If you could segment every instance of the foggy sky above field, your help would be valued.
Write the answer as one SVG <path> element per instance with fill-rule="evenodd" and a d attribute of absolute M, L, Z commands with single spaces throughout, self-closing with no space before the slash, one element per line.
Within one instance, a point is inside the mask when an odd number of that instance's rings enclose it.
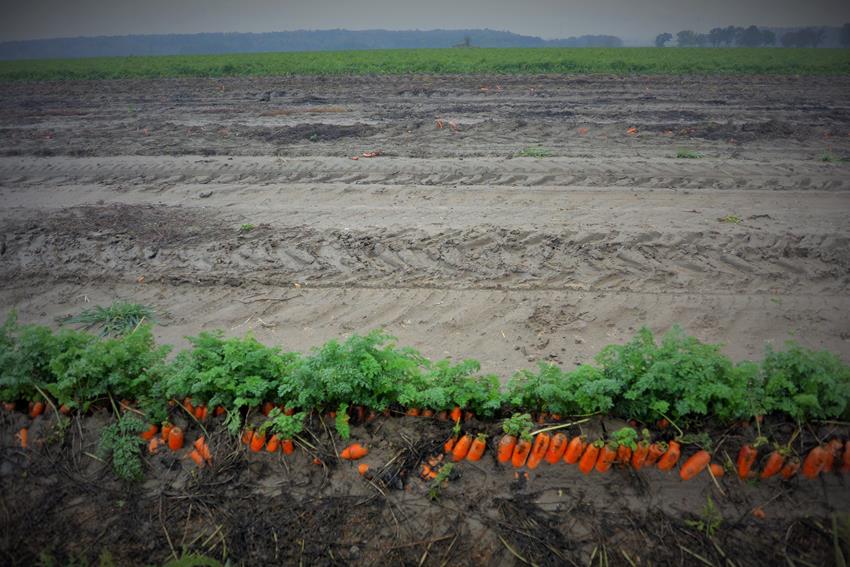
<path fill-rule="evenodd" d="M 426 0 L 82 0 L 1 0 L 0 41 L 60 37 L 111 35 L 219 32 L 258 32 L 342 28 L 356 30 L 381 28 L 395 30 L 418 29 L 488 28 L 544 37 L 548 39 L 589 34 L 611 34 L 625 38 L 648 38 L 665 31 L 673 33 L 683 29 L 706 31 L 714 27 L 732 25 L 786 26 L 837 25 L 850 21 L 850 0 Z"/>

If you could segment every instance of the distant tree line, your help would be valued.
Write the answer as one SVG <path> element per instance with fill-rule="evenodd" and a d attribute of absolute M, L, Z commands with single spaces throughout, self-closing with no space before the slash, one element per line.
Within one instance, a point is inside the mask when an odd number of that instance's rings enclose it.
<path fill-rule="evenodd" d="M 777 45 L 777 32 L 767 28 L 762 28 L 752 25 L 748 27 L 729 26 L 724 28 L 715 28 L 706 33 L 700 33 L 690 30 L 684 30 L 677 33 L 675 37 L 677 47 L 769 47 Z M 824 27 L 807 27 L 783 31 L 778 38 L 778 44 L 784 47 L 810 47 L 815 48 L 823 46 L 828 37 L 830 31 L 836 30 Z M 837 29 L 837 44 L 846 47 L 850 47 L 850 22 L 841 28 Z M 675 38 L 671 33 L 663 33 L 656 36 L 655 43 L 656 47 L 664 47 Z"/>
<path fill-rule="evenodd" d="M 392 31 L 388 30 L 311 30 L 259 33 L 218 33 L 87 37 L 16 41 L 0 43 L 0 59 L 60 58 L 110 56 L 207 54 L 261 52 L 358 50 L 381 49 L 468 47 L 622 47 L 621 38 L 608 35 L 587 35 L 562 39 L 545 40 L 539 37 L 489 29 Z"/>

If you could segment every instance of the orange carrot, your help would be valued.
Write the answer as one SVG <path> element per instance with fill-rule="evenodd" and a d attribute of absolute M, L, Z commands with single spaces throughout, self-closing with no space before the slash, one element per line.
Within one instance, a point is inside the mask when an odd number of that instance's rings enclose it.
<path fill-rule="evenodd" d="M 294 451 L 294 447 L 293 443 L 291 439 L 287 439 L 282 442 L 282 450 L 285 455 L 291 455 Z"/>
<path fill-rule="evenodd" d="M 170 432 L 173 427 L 173 425 L 167 422 L 163 422 L 162 426 L 161 435 L 161 440 L 167 443 L 169 436 Z"/>
<path fill-rule="evenodd" d="M 445 421 L 448 420 L 448 414 L 446 410 L 442 410 L 436 414 L 436 418 L 441 421 Z"/>
<path fill-rule="evenodd" d="M 290 416 L 294 415 L 295 411 L 295 409 L 291 407 L 287 407 L 283 410 L 284 414 L 285 415 Z"/>
<path fill-rule="evenodd" d="M 588 446 L 582 455 L 579 461 L 579 468 L 582 473 L 586 475 L 590 474 L 597 462 L 600 450 L 604 443 L 600 440 Z"/>
<path fill-rule="evenodd" d="M 168 442 L 169 447 L 172 451 L 176 451 L 182 448 L 184 443 L 184 434 L 181 428 L 174 426 L 176 427 L 172 427 L 169 433 Z"/>
<path fill-rule="evenodd" d="M 155 424 L 151 424 L 147 430 L 140 434 L 143 440 L 149 441 L 158 434 L 159 428 Z"/>
<path fill-rule="evenodd" d="M 658 460 L 657 467 L 659 470 L 666 471 L 672 470 L 679 459 L 681 450 L 678 442 L 674 441 L 670 441 L 667 449 L 663 456 Z"/>
<path fill-rule="evenodd" d="M 750 445 L 743 445 L 739 451 L 737 459 L 737 469 L 739 478 L 746 481 L 752 474 L 751 469 L 758 455 L 758 450 Z"/>
<path fill-rule="evenodd" d="M 201 420 L 201 419 L 203 415 L 203 405 L 198 405 L 193 407 L 193 414 L 196 419 Z"/>
<path fill-rule="evenodd" d="M 408 416 L 416 417 L 420 415 L 420 410 L 417 408 L 409 408 L 406 413 L 407 417 Z"/>
<path fill-rule="evenodd" d="M 617 443 L 610 442 L 605 444 L 600 449 L 595 466 L 596 472 L 607 472 L 617 457 Z"/>
<path fill-rule="evenodd" d="M 59 408 L 59 412 L 63 415 L 70 415 L 73 411 L 71 407 L 65 404 L 61 404 Z"/>
<path fill-rule="evenodd" d="M 541 425 L 545 424 L 548 418 L 548 413 L 546 412 L 540 412 L 537 417 L 537 423 Z"/>
<path fill-rule="evenodd" d="M 193 443 L 193 447 L 199 450 L 204 446 L 206 442 L 204 436 L 199 436 Z"/>
<path fill-rule="evenodd" d="M 780 473 L 784 480 L 788 480 L 798 473 L 800 466 L 800 462 L 798 458 L 792 457 L 791 459 L 787 460 Z"/>
<path fill-rule="evenodd" d="M 705 450 L 699 450 L 688 458 L 683 464 L 680 469 L 680 478 L 683 480 L 691 480 L 703 470 L 704 470 L 711 460 L 711 455 Z"/>
<path fill-rule="evenodd" d="M 462 461 L 467 455 L 471 446 L 472 438 L 469 434 L 464 434 L 457 442 L 452 450 L 452 461 L 457 462 Z"/>
<path fill-rule="evenodd" d="M 31 402 L 30 405 L 29 418 L 35 418 L 43 413 L 44 407 L 44 403 L 39 401 L 37 402 Z"/>
<path fill-rule="evenodd" d="M 274 404 L 271 402 L 266 401 L 262 406 L 261 412 L 264 416 L 268 416 L 270 412 L 274 409 Z"/>
<path fill-rule="evenodd" d="M 808 454 L 802 464 L 802 474 L 808 479 L 816 478 L 822 471 L 828 457 L 827 451 L 822 446 L 815 446 Z"/>
<path fill-rule="evenodd" d="M 647 459 L 649 452 L 649 443 L 646 441 L 639 441 L 637 444 L 637 449 L 633 452 L 631 460 L 631 465 L 634 470 L 640 470 L 644 465 Z"/>
<path fill-rule="evenodd" d="M 149 454 L 157 454 L 159 447 L 162 442 L 158 437 L 154 437 L 149 440 L 148 446 L 148 450 Z"/>
<path fill-rule="evenodd" d="M 825 447 L 827 454 L 826 462 L 824 463 L 823 472 L 832 472 L 834 468 L 835 463 L 841 461 L 842 457 L 840 452 L 843 446 L 840 440 L 834 438 L 828 442 Z"/>
<path fill-rule="evenodd" d="M 850 473 L 850 441 L 846 441 L 842 457 L 842 461 L 841 472 L 844 473 Z"/>
<path fill-rule="evenodd" d="M 347 460 L 357 460 L 366 456 L 369 452 L 367 448 L 359 443 L 355 442 L 342 450 L 340 454 L 340 458 Z"/>
<path fill-rule="evenodd" d="M 624 466 L 629 466 L 632 454 L 632 449 L 625 445 L 619 445 L 617 449 L 616 461 L 620 463 Z"/>
<path fill-rule="evenodd" d="M 26 449 L 28 441 L 28 428 L 21 428 L 16 436 L 18 439 L 22 449 Z"/>
<path fill-rule="evenodd" d="M 666 430 L 669 426 L 669 422 L 666 418 L 662 418 L 657 421 L 657 427 L 662 430 Z"/>
<path fill-rule="evenodd" d="M 194 407 L 192 404 L 192 402 L 190 397 L 186 397 L 183 401 L 183 405 L 188 412 L 193 415 L 194 415 Z"/>
<path fill-rule="evenodd" d="M 528 457 L 526 465 L 531 470 L 536 469 L 545 456 L 549 446 L 551 438 L 547 433 L 538 433 L 534 441 L 530 455 Z"/>
<path fill-rule="evenodd" d="M 273 435 L 268 441 L 266 445 L 266 450 L 270 453 L 274 453 L 278 451 L 280 443 L 277 435 Z"/>
<path fill-rule="evenodd" d="M 567 437 L 562 433 L 557 433 L 552 436 L 544 458 L 548 464 L 555 464 L 561 460 L 567 447 L 568 441 Z"/>
<path fill-rule="evenodd" d="M 369 469 L 369 465 L 365 463 L 362 463 L 358 465 L 358 472 L 360 476 L 365 476 Z"/>
<path fill-rule="evenodd" d="M 768 457 L 759 478 L 763 480 L 772 477 L 779 473 L 784 465 L 785 457 L 780 450 L 774 450 Z"/>
<path fill-rule="evenodd" d="M 645 462 L 645 466 L 651 466 L 657 463 L 667 450 L 667 444 L 663 442 L 659 442 L 650 444 Z"/>
<path fill-rule="evenodd" d="M 260 452 L 263 448 L 265 444 L 266 439 L 266 435 L 263 433 L 255 432 L 251 440 L 250 447 L 251 452 Z"/>
<path fill-rule="evenodd" d="M 458 436 L 451 436 L 444 444 L 444 452 L 447 454 L 452 453 L 455 446 L 458 440 Z"/>
<path fill-rule="evenodd" d="M 218 417 L 225 414 L 226 412 L 225 408 L 224 407 L 219 405 L 218 407 L 217 405 L 214 411 L 214 416 Z"/>
<path fill-rule="evenodd" d="M 199 453 L 197 449 L 193 449 L 189 455 L 191 459 L 195 462 L 198 467 L 203 467 L 205 463 L 203 458 L 201 454 Z"/>
<path fill-rule="evenodd" d="M 512 435 L 503 435 L 499 442 L 497 456 L 498 463 L 505 463 L 511 460 L 517 441 L 516 437 Z"/>
<path fill-rule="evenodd" d="M 254 436 L 254 432 L 250 429 L 246 429 L 243 433 L 241 440 L 243 444 L 248 445 L 250 445 Z"/>
<path fill-rule="evenodd" d="M 712 474 L 715 478 L 719 478 L 725 476 L 725 470 L 722 465 L 716 463 L 712 463 L 709 468 Z"/>
<path fill-rule="evenodd" d="M 525 464 L 531 451 L 532 445 L 531 441 L 524 439 L 520 439 L 515 446 L 511 459 L 512 465 L 515 468 L 520 468 Z"/>
<path fill-rule="evenodd" d="M 461 421 L 462 417 L 462 411 L 460 407 L 459 406 L 455 406 L 451 411 L 449 415 L 450 419 L 455 422 Z"/>
<path fill-rule="evenodd" d="M 586 438 L 583 434 L 570 440 L 565 451 L 563 459 L 567 464 L 575 464 L 581 459 L 586 447 Z"/>
<path fill-rule="evenodd" d="M 435 415 L 434 414 L 433 410 L 429 409 L 426 408 L 421 411 L 420 415 L 423 417 L 432 417 Z"/>
<path fill-rule="evenodd" d="M 486 437 L 483 433 L 478 435 L 472 443 L 466 458 L 470 461 L 476 462 L 480 460 L 484 453 L 486 448 Z"/>

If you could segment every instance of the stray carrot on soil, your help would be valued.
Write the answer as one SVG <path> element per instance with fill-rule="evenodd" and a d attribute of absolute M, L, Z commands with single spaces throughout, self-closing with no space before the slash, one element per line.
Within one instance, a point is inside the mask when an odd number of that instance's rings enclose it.
<path fill-rule="evenodd" d="M 195 462 L 198 467 L 203 467 L 205 463 L 203 458 L 201 454 L 199 453 L 197 449 L 193 449 L 189 455 L 191 459 Z"/>
<path fill-rule="evenodd" d="M 159 431 L 159 429 L 155 424 L 151 424 L 147 430 L 140 434 L 143 440 L 149 441 L 156 436 Z"/>
<path fill-rule="evenodd" d="M 44 409 L 44 403 L 39 401 L 37 402 L 31 402 L 30 405 L 29 418 L 35 418 L 42 414 Z"/>
<path fill-rule="evenodd" d="M 651 466 L 657 463 L 660 458 L 664 455 L 667 450 L 667 444 L 663 442 L 658 442 L 650 444 L 647 456 L 645 460 L 645 466 Z"/>
<path fill-rule="evenodd" d="M 568 441 L 567 437 L 562 433 L 557 433 L 552 436 L 544 458 L 547 463 L 551 464 L 555 464 L 561 460 L 567 447 Z"/>
<path fill-rule="evenodd" d="M 797 474 L 801 465 L 799 458 L 793 457 L 787 460 L 780 473 L 780 474 L 784 480 L 788 480 Z"/>
<path fill-rule="evenodd" d="M 781 451 L 775 449 L 768 457 L 761 473 L 759 476 L 762 480 L 770 478 L 774 476 L 780 472 L 784 464 L 785 458 Z"/>
<path fill-rule="evenodd" d="M 695 453 L 684 462 L 680 469 L 680 478 L 683 480 L 689 480 L 695 477 L 703 470 L 704 470 L 711 460 L 711 455 L 705 450 L 700 450 Z"/>
<path fill-rule="evenodd" d="M 595 466 L 596 472 L 607 472 L 617 457 L 616 443 L 610 442 L 605 444 L 600 449 Z"/>
<path fill-rule="evenodd" d="M 582 473 L 586 475 L 590 474 L 596 464 L 599 454 L 601 448 L 604 443 L 601 441 L 597 441 L 587 446 L 579 461 L 579 468 Z"/>
<path fill-rule="evenodd" d="M 182 448 L 184 443 L 184 436 L 183 432 L 181 428 L 176 426 L 171 428 L 168 438 L 168 446 L 172 451 L 176 451 Z"/>
<path fill-rule="evenodd" d="M 520 468 L 525 464 L 531 451 L 532 445 L 531 441 L 524 439 L 520 439 L 516 444 L 511 458 L 512 466 L 515 468 Z"/>
<path fill-rule="evenodd" d="M 725 476 L 725 470 L 722 465 L 716 463 L 712 463 L 709 468 L 711 473 L 715 478 L 719 478 Z"/>
<path fill-rule="evenodd" d="M 758 455 L 758 450 L 750 445 L 743 445 L 739 451 L 737 459 L 737 471 L 740 479 L 745 480 L 751 476 L 751 469 Z"/>
<path fill-rule="evenodd" d="M 535 438 L 531 452 L 526 463 L 528 468 L 532 470 L 537 468 L 545 456 L 549 446 L 551 438 L 547 433 L 539 433 Z"/>
<path fill-rule="evenodd" d="M 266 439 L 266 435 L 263 433 L 255 432 L 251 440 L 250 445 L 250 450 L 253 452 L 260 452 L 263 448 L 265 444 Z"/>
<path fill-rule="evenodd" d="M 662 457 L 658 460 L 657 467 L 659 470 L 666 471 L 670 471 L 675 466 L 679 459 L 681 449 L 679 443 L 675 441 L 670 441 L 666 451 Z"/>
<path fill-rule="evenodd" d="M 28 428 L 21 428 L 16 436 L 20 444 L 21 448 L 26 449 L 28 442 Z"/>
<path fill-rule="evenodd" d="M 340 454 L 340 458 L 347 460 L 357 460 L 366 456 L 369 452 L 367 448 L 359 443 L 355 442 L 342 450 Z"/>
<path fill-rule="evenodd" d="M 472 443 L 472 438 L 468 433 L 459 439 L 452 450 L 452 461 L 457 462 L 462 461 L 467 455 Z"/>
<path fill-rule="evenodd" d="M 482 433 L 477 436 L 473 441 L 467 454 L 467 460 L 475 462 L 479 461 L 485 452 L 486 446 L 486 435 Z"/>
<path fill-rule="evenodd" d="M 517 441 L 516 437 L 512 435 L 505 435 L 500 438 L 498 448 L 497 459 L 499 463 L 505 463 L 511 460 Z"/>
<path fill-rule="evenodd" d="M 827 452 L 822 446 L 817 446 L 810 450 L 810 451 L 804 460 L 802 466 L 802 475 L 808 479 L 815 479 L 822 471 L 827 459 Z"/>
<path fill-rule="evenodd" d="M 631 460 L 631 465 L 634 470 L 640 470 L 646 462 L 649 452 L 650 443 L 642 440 L 637 443 L 637 449 L 633 452 Z"/>
<path fill-rule="evenodd" d="M 576 464 L 581 458 L 586 446 L 586 436 L 581 435 L 570 440 L 565 451 L 563 460 L 568 464 Z"/>
<path fill-rule="evenodd" d="M 277 435 L 273 435 L 268 441 L 266 445 L 266 450 L 270 453 L 274 453 L 278 451 L 280 442 Z"/>

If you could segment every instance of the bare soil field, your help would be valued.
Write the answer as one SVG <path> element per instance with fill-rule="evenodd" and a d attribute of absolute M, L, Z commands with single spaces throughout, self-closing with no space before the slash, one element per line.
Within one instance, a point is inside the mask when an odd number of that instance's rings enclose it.
<path fill-rule="evenodd" d="M 723 342 L 732 357 L 759 357 L 766 342 L 780 344 L 788 338 L 850 358 L 850 165 L 823 161 L 822 156 L 846 157 L 850 151 L 850 80 L 843 78 L 748 77 L 415 77 L 212 79 L 3 84 L 0 93 L 0 188 L 2 237 L 0 309 L 18 308 L 23 321 L 44 322 L 120 296 L 151 304 L 160 315 L 159 337 L 180 344 L 182 336 L 215 326 L 239 335 L 251 329 L 263 341 L 303 351 L 332 337 L 382 327 L 429 356 L 478 356 L 487 370 L 507 374 L 534 359 L 550 358 L 568 365 L 591 358 L 603 344 L 624 339 L 644 324 L 660 332 L 676 322 L 703 340 Z M 514 157 L 528 147 L 546 148 L 552 157 Z M 701 159 L 675 159 L 679 149 L 699 152 Z M 350 160 L 366 151 L 381 151 L 381 157 Z"/>
<path fill-rule="evenodd" d="M 185 79 L 0 84 L 0 312 L 17 309 L 21 321 L 51 324 L 86 307 L 122 298 L 153 306 L 158 316 L 157 339 L 180 346 L 201 330 L 220 328 L 235 336 L 250 331 L 263 342 L 303 351 L 336 337 L 381 327 L 429 357 L 473 357 L 502 377 L 544 359 L 570 367 L 589 360 L 606 344 L 627 340 L 643 325 L 661 333 L 676 323 L 703 341 L 721 342 L 733 359 L 758 358 L 766 346 L 792 340 L 850 359 L 850 163 L 850 77 L 831 77 L 403 76 Z M 449 434 L 450 425 L 412 418 L 388 419 L 356 429 L 376 448 L 371 460 L 382 482 L 366 483 L 349 464 L 312 465 L 306 452 L 293 461 L 247 455 L 220 431 L 218 464 L 198 475 L 170 456 L 156 457 L 142 490 L 126 491 L 101 463 L 47 447 L 31 457 L 14 448 L 15 418 L 4 417 L 0 431 L 2 562 L 32 565 L 38 550 L 56 547 L 60 556 L 108 547 L 126 564 L 163 561 L 182 548 L 239 558 L 246 564 L 561 565 L 698 565 L 831 564 L 829 513 L 848 509 L 846 480 L 836 477 L 805 484 L 752 485 L 727 477 L 719 489 L 708 476 L 686 486 L 653 470 L 645 477 L 623 469 L 591 483 L 573 468 L 542 469 L 526 479 L 492 460 L 458 468 L 466 483 L 452 483 L 438 504 L 429 501 L 426 484 L 406 480 L 416 464 Z M 717 537 L 695 527 L 711 494 L 725 519 Z M 68 443 L 78 449 L 94 444 L 97 417 L 73 422 Z M 33 510 L 24 522 L 11 523 L 10 511 Z M 532 147 L 547 157 L 518 157 Z M 766 519 L 753 518 L 753 507 L 765 507 Z M 677 159 L 680 149 L 701 156 Z"/>

